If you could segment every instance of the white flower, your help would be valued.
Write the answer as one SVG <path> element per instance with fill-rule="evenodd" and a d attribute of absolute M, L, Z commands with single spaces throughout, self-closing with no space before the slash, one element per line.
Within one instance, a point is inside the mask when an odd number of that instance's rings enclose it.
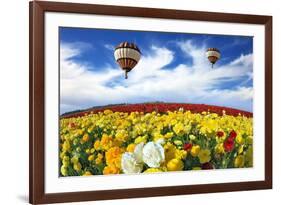
<path fill-rule="evenodd" d="M 138 161 L 135 154 L 127 152 L 125 152 L 122 156 L 121 162 L 121 166 L 124 173 L 127 174 L 141 173 L 142 169 L 143 169 L 143 165 L 142 163 L 138 163 Z"/>
<path fill-rule="evenodd" d="M 156 168 L 160 167 L 161 163 L 163 163 L 165 160 L 164 149 L 160 144 L 152 142 L 148 142 L 143 148 L 143 154 L 142 158 L 143 160 L 149 167 Z"/>
<path fill-rule="evenodd" d="M 148 142 L 145 146 L 144 143 L 139 143 L 135 148 L 134 153 L 131 153 L 127 152 L 122 155 L 121 164 L 122 169 L 125 174 L 129 174 L 138 173 L 142 172 L 143 168 L 143 163 L 146 163 L 149 167 L 156 168 L 160 167 L 161 163 L 165 161 L 164 149 L 160 143 L 163 140 L 159 140 L 161 141 L 155 143 L 153 142 Z"/>

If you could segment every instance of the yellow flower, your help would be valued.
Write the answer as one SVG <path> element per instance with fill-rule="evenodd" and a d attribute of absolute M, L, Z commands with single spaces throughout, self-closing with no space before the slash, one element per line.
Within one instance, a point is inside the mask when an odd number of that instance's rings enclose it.
<path fill-rule="evenodd" d="M 238 150 L 238 154 L 242 154 L 244 150 L 244 145 L 241 145 Z"/>
<path fill-rule="evenodd" d="M 168 171 L 178 171 L 183 170 L 184 166 L 183 162 L 182 161 L 182 160 L 175 158 L 171 160 L 167 163 L 167 167 Z"/>
<path fill-rule="evenodd" d="M 216 145 L 215 149 L 215 153 L 218 154 L 223 154 L 225 152 L 224 149 L 223 143 L 220 143 Z"/>
<path fill-rule="evenodd" d="M 164 146 L 165 154 L 165 158 L 166 162 L 170 161 L 171 159 L 175 158 L 175 154 L 177 150 L 177 148 L 171 143 L 169 142 L 165 145 Z"/>
<path fill-rule="evenodd" d="M 71 158 L 71 162 L 74 164 L 78 163 L 79 161 L 79 160 L 78 156 L 74 156 Z"/>
<path fill-rule="evenodd" d="M 69 161 L 69 157 L 67 156 L 63 156 L 63 161 Z"/>
<path fill-rule="evenodd" d="M 106 166 L 103 171 L 104 176 L 105 175 L 114 174 L 119 174 L 120 172 L 120 168 L 115 167 L 114 165 L 109 165 L 111 166 Z"/>
<path fill-rule="evenodd" d="M 60 159 L 63 159 L 64 155 L 65 157 L 66 152 L 64 151 L 63 150 L 60 154 Z"/>
<path fill-rule="evenodd" d="M 77 136 L 81 136 L 83 134 L 83 130 L 79 129 L 76 131 Z"/>
<path fill-rule="evenodd" d="M 64 152 L 69 151 L 70 151 L 71 146 L 69 141 L 64 141 L 62 149 L 64 150 L 62 151 L 66 151 Z"/>
<path fill-rule="evenodd" d="M 75 171 L 80 171 L 82 167 L 80 163 L 79 162 L 75 164 L 74 163 L 73 167 Z"/>
<path fill-rule="evenodd" d="M 62 175 L 65 176 L 67 176 L 68 172 L 67 174 L 67 167 L 64 165 L 61 166 L 61 170 L 60 170 Z"/>
<path fill-rule="evenodd" d="M 154 142 L 157 142 L 159 140 L 164 138 L 165 137 L 161 134 L 157 132 L 155 133 L 153 133 L 153 138 Z"/>
<path fill-rule="evenodd" d="M 178 123 L 173 127 L 173 131 L 178 135 L 182 133 L 183 133 L 184 129 L 184 125 L 182 123 Z"/>
<path fill-rule="evenodd" d="M 164 138 L 169 139 L 172 137 L 173 137 L 174 134 L 171 132 L 169 132 L 165 134 L 164 137 Z"/>
<path fill-rule="evenodd" d="M 92 126 L 93 127 L 89 127 L 87 131 L 89 133 L 93 132 L 94 127 Z"/>
<path fill-rule="evenodd" d="M 236 142 L 241 145 L 244 144 L 245 141 L 241 134 L 238 134 L 236 138 Z"/>
<path fill-rule="evenodd" d="M 97 140 L 96 142 L 95 140 L 94 147 L 95 150 L 99 150 L 100 148 L 100 140 Z"/>
<path fill-rule="evenodd" d="M 219 127 L 218 122 L 217 120 L 211 119 L 205 118 L 207 119 L 202 120 L 201 125 L 200 131 L 201 133 L 206 135 L 209 136 L 214 132 L 218 130 Z"/>
<path fill-rule="evenodd" d="M 128 145 L 126 151 L 128 152 L 132 152 L 130 153 L 134 152 L 136 144 L 132 144 L 134 143 Z"/>
<path fill-rule="evenodd" d="M 89 135 L 90 134 L 84 134 L 82 138 L 82 142 L 88 142 L 90 138 Z"/>
<path fill-rule="evenodd" d="M 180 159 L 185 159 L 187 155 L 187 152 L 185 150 L 181 150 L 177 149 L 175 152 L 175 158 Z"/>
<path fill-rule="evenodd" d="M 159 168 L 148 168 L 148 169 L 143 172 L 146 173 L 153 173 L 162 172 L 164 171 Z"/>
<path fill-rule="evenodd" d="M 91 176 L 93 174 L 89 171 L 87 171 L 82 175 L 85 176 Z"/>
<path fill-rule="evenodd" d="M 94 160 L 94 156 L 92 155 L 91 154 L 88 158 L 88 161 L 93 161 Z"/>
<path fill-rule="evenodd" d="M 199 156 L 198 155 L 200 151 L 200 146 L 198 145 L 193 145 L 190 152 L 193 157 Z"/>
<path fill-rule="evenodd" d="M 118 130 L 115 136 L 115 137 L 118 141 L 125 142 L 126 142 L 126 141 L 128 138 L 128 133 L 124 130 Z"/>
<path fill-rule="evenodd" d="M 68 156 L 64 156 L 62 161 L 63 165 L 68 166 L 69 164 L 69 157 Z"/>
<path fill-rule="evenodd" d="M 142 142 L 146 143 L 146 139 L 147 140 L 146 136 L 144 136 L 140 137 L 142 136 L 136 138 L 134 143 L 137 144 L 141 143 Z"/>
<path fill-rule="evenodd" d="M 103 157 L 103 155 L 99 153 L 98 153 L 97 157 L 95 161 L 96 164 L 98 164 L 102 163 Z"/>
<path fill-rule="evenodd" d="M 206 149 L 202 150 L 201 149 L 198 155 L 200 163 L 202 164 L 210 161 L 211 157 L 210 154 L 211 154 L 210 150 Z"/>
<path fill-rule="evenodd" d="M 234 166 L 238 168 L 240 168 L 244 167 L 244 164 L 245 160 L 243 155 L 239 155 L 235 158 L 234 162 Z"/>

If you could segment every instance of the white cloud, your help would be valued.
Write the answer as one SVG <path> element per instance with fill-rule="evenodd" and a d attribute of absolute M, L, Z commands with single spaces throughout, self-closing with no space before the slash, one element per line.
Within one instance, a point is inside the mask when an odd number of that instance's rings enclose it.
<path fill-rule="evenodd" d="M 234 107 L 240 109 L 252 110 L 252 106 L 253 88 L 237 84 L 237 86 L 230 89 L 222 89 L 224 84 L 238 81 L 243 77 L 252 77 L 252 54 L 241 56 L 228 64 L 212 69 L 210 64 L 205 56 L 206 47 L 197 47 L 190 41 L 176 43 L 183 52 L 194 60 L 191 66 L 180 64 L 174 67 L 169 67 L 173 61 L 176 54 L 172 51 L 164 47 L 157 47 L 152 45 L 148 53 L 149 55 L 143 56 L 138 64 L 129 74 L 129 78 L 125 81 L 123 72 L 117 65 L 113 67 L 109 66 L 94 72 L 95 69 L 88 65 L 79 63 L 71 58 L 77 55 L 82 55 L 83 48 L 79 47 L 75 47 L 71 44 L 61 43 L 61 112 L 72 111 L 70 110 L 81 109 L 93 106 L 118 103 L 130 103 L 152 101 L 183 102 L 188 103 L 196 103 L 213 104 Z"/>
<path fill-rule="evenodd" d="M 71 43 L 61 42 L 60 54 L 61 60 L 67 60 L 73 57 L 78 56 L 81 54 L 81 50 L 85 50 L 93 48 L 93 46 L 91 44 L 83 42 L 77 42 Z"/>
<path fill-rule="evenodd" d="M 113 45 L 109 44 L 105 44 L 104 47 L 109 50 L 112 51 L 116 50 L 115 49 L 115 47 Z"/>
<path fill-rule="evenodd" d="M 171 63 L 174 58 L 174 53 L 166 48 L 163 48 L 152 46 L 148 56 L 143 56 L 138 64 L 133 70 L 133 72 L 129 73 L 129 78 L 126 82 L 126 83 L 131 85 L 133 84 L 137 84 L 142 83 L 144 79 L 148 79 L 150 80 L 154 78 L 158 78 L 162 76 L 160 75 L 165 73 L 165 72 L 162 68 L 167 65 Z"/>

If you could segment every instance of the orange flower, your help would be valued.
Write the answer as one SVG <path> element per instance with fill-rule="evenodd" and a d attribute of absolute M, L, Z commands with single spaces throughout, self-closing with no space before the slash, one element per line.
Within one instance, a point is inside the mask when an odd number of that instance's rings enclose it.
<path fill-rule="evenodd" d="M 119 174 L 120 172 L 120 168 L 115 167 L 117 166 L 112 165 L 110 166 L 106 166 L 103 171 L 104 176 L 105 175 L 114 174 Z"/>
<path fill-rule="evenodd" d="M 123 150 L 119 147 L 113 147 L 111 148 L 107 151 L 105 155 L 106 159 L 107 166 L 108 165 L 114 165 L 116 167 L 120 168 L 121 164 L 121 157 Z"/>
<path fill-rule="evenodd" d="M 107 150 L 113 146 L 113 140 L 112 136 L 106 135 L 108 134 L 103 134 L 102 138 L 101 139 L 100 144 L 102 148 L 102 149 Z"/>

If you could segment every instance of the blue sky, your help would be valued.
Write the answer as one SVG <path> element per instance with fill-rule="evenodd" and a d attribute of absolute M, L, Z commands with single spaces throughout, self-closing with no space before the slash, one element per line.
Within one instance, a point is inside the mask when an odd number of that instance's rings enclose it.
<path fill-rule="evenodd" d="M 60 87 L 61 101 L 61 113 L 73 110 L 87 108 L 92 106 L 119 103 L 134 103 L 150 101 L 158 101 L 211 104 L 232 107 L 245 110 L 252 111 L 253 85 L 252 79 L 253 55 L 253 37 L 200 34 L 131 31 L 78 28 L 68 28 L 62 27 L 59 32 L 60 38 L 60 61 L 61 83 Z M 129 79 L 125 81 L 123 73 L 116 63 L 113 55 L 114 47 L 124 41 L 135 42 L 143 53 L 140 62 L 129 74 Z M 222 56 L 212 69 L 205 55 L 205 50 L 210 47 L 215 47 L 219 49 Z"/>

